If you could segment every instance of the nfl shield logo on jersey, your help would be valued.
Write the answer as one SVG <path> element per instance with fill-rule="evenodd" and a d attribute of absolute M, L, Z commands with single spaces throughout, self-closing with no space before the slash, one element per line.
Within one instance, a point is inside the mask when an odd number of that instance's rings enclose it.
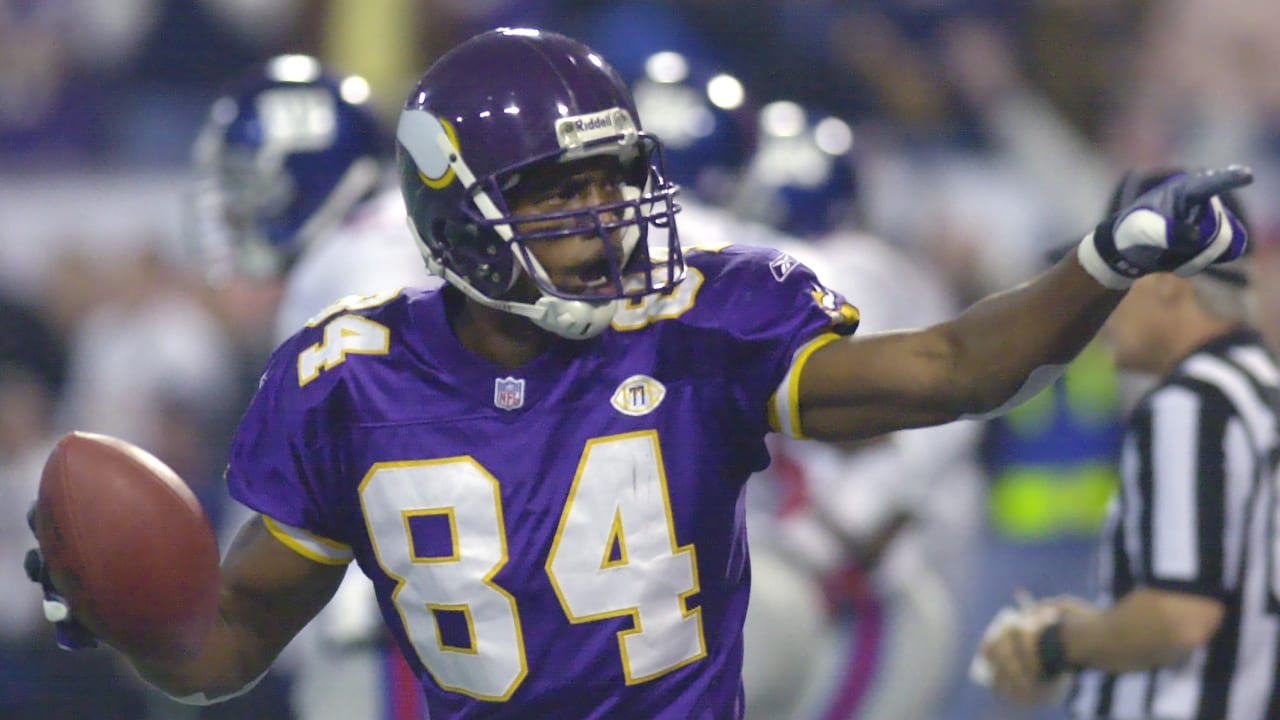
<path fill-rule="evenodd" d="M 495 379 L 494 402 L 496 407 L 506 410 L 513 410 L 522 407 L 524 399 L 525 380 L 512 377 Z"/>

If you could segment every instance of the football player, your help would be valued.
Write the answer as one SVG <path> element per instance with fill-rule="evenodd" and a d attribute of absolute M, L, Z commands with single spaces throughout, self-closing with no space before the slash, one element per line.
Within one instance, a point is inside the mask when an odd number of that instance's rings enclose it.
<path fill-rule="evenodd" d="M 369 103 L 369 86 L 361 77 L 338 72 L 303 54 L 274 57 L 233 83 L 213 104 L 192 151 L 198 186 L 194 201 L 199 254 L 207 273 L 215 282 L 232 272 L 251 278 L 283 281 L 283 293 L 275 318 L 276 342 L 285 340 L 325 307 L 339 298 L 406 286 L 427 287 L 440 282 L 428 275 L 404 219 L 404 204 L 390 169 L 390 140 Z M 382 629 L 372 585 L 360 572 L 348 572 L 333 601 L 290 649 L 294 707 L 301 720 L 343 720 L 350 718 L 416 720 L 422 717 L 420 695 L 401 657 Z"/>
<path fill-rule="evenodd" d="M 507 28 L 478 35 L 440 57 L 408 95 L 396 133 L 406 210 L 428 265 L 449 283 L 444 289 L 394 292 L 336 304 L 276 349 L 233 443 L 227 477 L 231 494 L 255 511 L 224 558 L 219 615 L 199 654 L 186 658 L 128 658 L 148 682 L 191 703 L 215 702 L 249 688 L 291 638 L 327 603 L 353 559 L 376 586 L 383 618 L 420 679 L 432 718 L 741 718 L 742 627 L 751 580 L 741 499 L 747 477 L 767 466 L 766 433 L 846 441 L 1001 410 L 1037 390 L 1095 333 L 1135 276 L 1162 270 L 1194 271 L 1243 251 L 1243 230 L 1212 196 L 1251 178 L 1244 168 L 1180 175 L 1097 226 L 1073 255 L 1034 281 L 979 303 L 955 319 L 919 330 L 853 338 L 858 312 L 801 265 L 775 275 L 772 251 L 740 246 L 683 253 L 675 231 L 661 249 L 644 242 L 650 225 L 675 226 L 675 187 L 664 177 L 659 143 L 641 129 L 627 85 L 597 52 L 557 33 Z"/>

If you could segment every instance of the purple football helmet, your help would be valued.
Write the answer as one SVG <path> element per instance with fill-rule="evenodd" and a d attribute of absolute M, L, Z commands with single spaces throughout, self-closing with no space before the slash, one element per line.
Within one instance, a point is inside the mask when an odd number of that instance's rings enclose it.
<path fill-rule="evenodd" d="M 371 192 L 383 174 L 390 147 L 384 146 L 386 136 L 369 104 L 369 85 L 359 76 L 337 74 L 307 55 L 275 56 L 233 84 L 213 104 L 192 151 L 198 186 L 193 201 L 196 224 L 193 235 L 206 270 L 215 277 L 234 270 L 261 278 L 283 274 L 308 245 L 344 218 L 353 206 Z"/>
<path fill-rule="evenodd" d="M 616 71 L 591 49 L 563 35 L 535 30 L 502 28 L 476 36 L 447 53 L 430 68 L 407 98 L 396 132 L 401 185 L 412 228 L 431 270 L 481 304 L 527 317 L 541 327 L 571 340 L 591 337 L 606 329 L 625 300 L 636 300 L 672 289 L 683 279 L 685 268 L 674 226 L 676 188 L 664 175 L 659 141 L 641 130 L 631 93 Z M 622 162 L 624 181 L 621 200 L 562 212 L 515 216 L 505 195 L 533 165 L 569 162 L 609 154 Z M 605 287 L 593 287 L 590 294 L 574 294 L 556 286 L 528 248 L 538 240 L 585 235 L 600 238 L 610 267 Z M 522 273 L 528 274 L 542 295 L 534 304 L 514 301 L 508 295 Z M 665 249 L 647 246 L 649 226 L 672 226 Z M 556 221 L 537 231 L 526 231 L 529 222 Z"/>

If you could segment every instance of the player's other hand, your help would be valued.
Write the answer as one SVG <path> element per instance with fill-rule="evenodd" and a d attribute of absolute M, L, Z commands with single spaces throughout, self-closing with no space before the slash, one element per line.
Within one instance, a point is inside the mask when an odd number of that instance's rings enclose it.
<path fill-rule="evenodd" d="M 24 559 L 24 570 L 31 581 L 40 585 L 43 593 L 42 604 L 45 617 L 54 625 L 57 644 L 65 650 L 76 650 L 92 648 L 98 645 L 95 635 L 87 628 L 72 616 L 69 604 L 53 583 L 38 547 L 28 550 Z M 35 534 L 35 505 L 33 504 L 27 514 L 28 527 Z"/>
<path fill-rule="evenodd" d="M 1080 245 L 1078 256 L 1082 266 L 1105 287 L 1124 290 L 1138 277 L 1155 272 L 1172 272 L 1184 276 L 1193 274 L 1212 264 L 1236 259 L 1243 253 L 1247 242 L 1246 232 L 1240 220 L 1225 207 L 1217 194 L 1252 183 L 1252 171 L 1244 166 L 1234 165 L 1226 168 L 1177 174 L 1139 196 L 1113 216 L 1105 219 Z"/>

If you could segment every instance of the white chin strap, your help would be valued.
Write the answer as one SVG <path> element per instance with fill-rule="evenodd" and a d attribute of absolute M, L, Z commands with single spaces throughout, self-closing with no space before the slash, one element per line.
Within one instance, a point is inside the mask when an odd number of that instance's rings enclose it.
<path fill-rule="evenodd" d="M 621 306 L 621 300 L 613 300 L 598 304 L 560 298 L 543 294 L 534 304 L 491 299 L 476 289 L 467 280 L 440 264 L 422 240 L 410 220 L 410 230 L 426 261 L 429 272 L 442 278 L 481 305 L 527 318 L 539 327 L 566 339 L 583 340 L 595 337 L 608 328 Z"/>
<path fill-rule="evenodd" d="M 621 305 L 621 301 L 614 300 L 599 304 L 564 299 L 551 296 L 544 295 L 533 305 L 521 305 L 525 308 L 530 308 L 541 315 L 528 315 L 533 322 L 540 327 L 567 339 L 580 340 L 595 337 L 608 328 Z"/>

